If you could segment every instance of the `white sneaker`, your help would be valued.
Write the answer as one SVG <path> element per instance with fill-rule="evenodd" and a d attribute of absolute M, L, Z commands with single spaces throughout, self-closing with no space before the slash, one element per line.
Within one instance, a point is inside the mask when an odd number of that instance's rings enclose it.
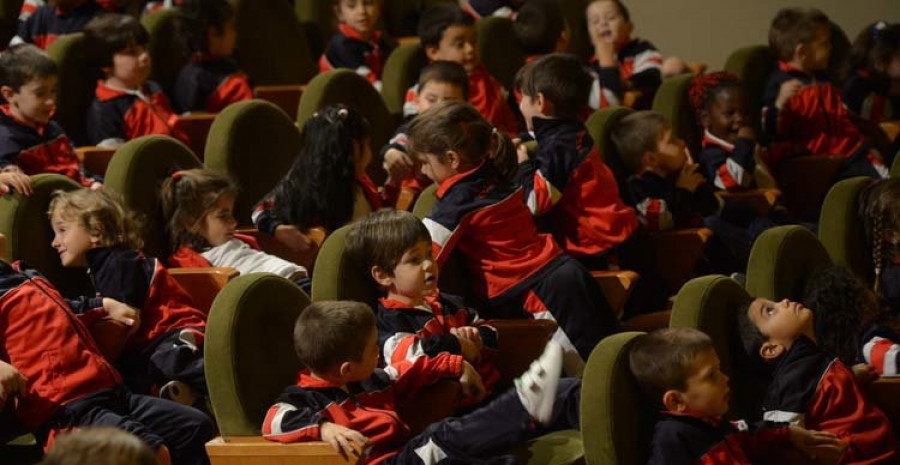
<path fill-rule="evenodd" d="M 548 342 L 542 355 L 532 363 L 528 370 L 514 381 L 516 391 L 522 404 L 528 413 L 538 422 L 545 425 L 550 423 L 563 361 L 563 354 L 560 345 L 553 341 Z"/>
<path fill-rule="evenodd" d="M 159 397 L 165 399 L 170 400 L 183 405 L 192 406 L 196 403 L 198 396 L 196 392 L 191 387 L 180 381 L 172 380 L 161 387 L 159 393 Z"/>

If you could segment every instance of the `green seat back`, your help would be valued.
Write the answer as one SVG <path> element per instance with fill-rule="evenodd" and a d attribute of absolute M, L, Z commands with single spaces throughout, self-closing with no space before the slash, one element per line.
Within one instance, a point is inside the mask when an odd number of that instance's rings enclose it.
<path fill-rule="evenodd" d="M 702 133 L 690 104 L 689 91 L 694 74 L 688 73 L 665 79 L 654 97 L 652 109 L 664 115 L 672 123 L 673 134 L 684 140 L 687 146 L 693 154 L 699 154 L 701 137 Z"/>
<path fill-rule="evenodd" d="M 319 251 L 316 260 L 316 266 L 312 286 L 312 301 L 349 300 L 363 302 L 373 307 L 377 302 L 379 292 L 363 266 L 348 259 L 344 252 L 345 248 L 346 236 L 351 229 L 353 225 L 346 225 L 329 234 Z"/>
<path fill-rule="evenodd" d="M 178 10 L 174 8 L 167 8 L 146 16 L 141 20 L 141 24 L 147 29 L 150 39 L 147 48 L 152 60 L 152 68 L 151 79 L 160 84 L 170 95 L 174 89 L 176 79 L 179 71 L 189 60 L 184 42 L 178 29 Z"/>
<path fill-rule="evenodd" d="M 294 12 L 299 22 L 305 33 L 312 57 L 318 57 L 323 53 L 330 39 L 337 29 L 337 19 L 334 12 L 335 1 L 331 0 L 304 0 L 294 2 Z"/>
<path fill-rule="evenodd" d="M 890 169 L 890 177 L 893 178 L 900 178 L 900 156 L 895 156 Z"/>
<path fill-rule="evenodd" d="M 300 143 L 300 134 L 290 118 L 279 108 L 271 103 L 259 100 L 250 100 L 230 105 L 217 115 L 210 129 L 204 157 L 206 167 L 215 171 L 229 174 L 238 184 L 239 190 L 234 213 L 239 224 L 249 225 L 252 210 L 256 203 L 271 191 L 290 168 L 299 151 Z"/>
<path fill-rule="evenodd" d="M 212 407 L 221 435 L 226 438 L 233 436 L 259 436 L 265 413 L 285 387 L 292 385 L 301 366 L 293 346 L 293 328 L 298 315 L 309 303 L 308 297 L 296 285 L 285 279 L 269 273 L 252 273 L 232 279 L 218 294 L 211 307 L 207 323 L 204 352 L 205 373 Z"/>
<path fill-rule="evenodd" d="M 81 186 L 67 177 L 55 174 L 39 174 L 31 177 L 33 194 L 27 197 L 19 193 L 0 195 L 0 231 L 7 239 L 8 256 L 12 261 L 23 260 L 30 266 L 38 270 L 54 284 L 63 295 L 70 297 L 84 295 L 93 289 L 84 268 L 64 268 L 51 244 L 53 233 L 47 213 L 53 192 L 78 190 Z"/>
<path fill-rule="evenodd" d="M 7 44 L 18 33 L 18 19 L 24 0 L 2 0 L 0 3 L 0 43 Z"/>
<path fill-rule="evenodd" d="M 48 53 L 58 67 L 58 79 L 55 120 L 59 122 L 69 137 L 78 145 L 87 145 L 88 141 L 85 123 L 86 116 L 94 97 L 99 71 L 91 69 L 86 60 L 84 48 L 84 35 L 80 33 L 60 36 L 48 49 Z"/>
<path fill-rule="evenodd" d="M 289 4 L 283 0 L 235 0 L 233 4 L 235 9 L 236 27 L 238 35 L 235 56 L 241 68 L 255 85 L 278 85 L 307 83 L 317 72 L 317 57 L 312 55 L 306 42 L 306 36 Z"/>
<path fill-rule="evenodd" d="M 692 328 L 700 330 L 710 336 L 720 360 L 722 371 L 731 378 L 731 411 L 734 417 L 755 420 L 759 419 L 761 414 L 761 394 L 765 391 L 761 381 L 749 371 L 738 367 L 746 367 L 750 361 L 742 345 L 738 330 L 737 313 L 741 306 L 750 299 L 750 295 L 735 280 L 719 275 L 709 275 L 693 279 L 685 284 L 676 296 L 671 315 L 670 328 Z"/>
<path fill-rule="evenodd" d="M 516 74 L 525 64 L 525 53 L 518 41 L 513 29 L 513 22 L 508 18 L 490 16 L 479 19 L 476 24 L 477 42 L 481 59 L 490 74 L 496 78 L 506 89 L 512 90 Z"/>
<path fill-rule="evenodd" d="M 386 62 L 382 78 L 382 90 L 381 94 L 387 109 L 396 118 L 402 116 L 407 90 L 417 83 L 421 71 L 429 62 L 420 43 L 411 43 L 402 45 L 392 51 Z"/>
<path fill-rule="evenodd" d="M 475 301 L 468 275 L 463 258 L 460 253 L 454 252 L 448 259 L 440 270 L 439 281 L 440 289 L 444 292 L 466 297 L 470 301 Z M 436 193 L 437 189 L 437 184 L 432 184 L 420 193 L 413 207 L 412 213 L 418 218 L 423 219 L 429 214 L 437 201 Z"/>
<path fill-rule="evenodd" d="M 590 57 L 594 55 L 594 49 L 587 29 L 586 10 L 590 0 L 558 0 L 559 6 L 562 10 L 567 26 L 570 32 L 570 37 L 567 52 L 573 54 L 586 61 Z"/>
<path fill-rule="evenodd" d="M 626 185 L 625 183 L 630 174 L 626 169 L 620 157 L 618 156 L 611 138 L 612 130 L 621 119 L 634 112 L 629 107 L 615 106 L 596 111 L 590 116 L 586 122 L 586 127 L 595 144 L 599 151 L 601 157 L 614 173 L 617 183 L 620 187 L 620 191 Z"/>
<path fill-rule="evenodd" d="M 807 229 L 800 226 L 781 226 L 764 231 L 755 241 L 751 251 L 748 263 L 746 288 L 750 295 L 777 301 L 786 298 L 801 302 L 806 280 L 814 271 L 832 265 L 827 251 L 815 235 Z"/>
<path fill-rule="evenodd" d="M 837 265 L 845 266 L 852 270 L 858 277 L 866 282 L 872 282 L 873 277 L 873 267 L 866 245 L 865 231 L 861 220 L 858 214 L 858 202 L 859 194 L 863 188 L 871 182 L 871 178 L 865 177 L 856 177 L 837 182 L 828 192 L 823 203 L 819 220 L 818 237 L 828 253 L 832 261 Z"/>
<path fill-rule="evenodd" d="M 140 215 L 142 222 L 143 251 L 150 255 L 166 259 L 173 251 L 166 230 L 167 218 L 163 216 L 159 193 L 163 181 L 175 171 L 189 169 L 202 168 L 202 163 L 183 143 L 171 137 L 162 135 L 148 135 L 131 140 L 119 147 L 110 161 L 105 178 L 105 186 L 109 191 L 119 194 L 127 207 Z"/>
<path fill-rule="evenodd" d="M 418 35 L 417 27 L 419 19 L 423 11 L 434 5 L 443 3 L 458 4 L 458 0 L 383 0 L 382 15 L 380 20 L 383 25 L 382 29 L 390 37 L 394 38 L 414 36 Z"/>
<path fill-rule="evenodd" d="M 645 463 L 648 456 L 654 416 L 648 402 L 644 399 L 630 370 L 629 361 L 629 351 L 634 339 L 644 333 L 627 332 L 613 335 L 602 340 L 593 350 L 587 362 L 584 372 L 580 412 L 581 418 L 581 432 L 586 464 L 591 465 L 636 465 Z"/>
<path fill-rule="evenodd" d="M 742 79 L 742 85 L 746 101 L 746 109 L 750 125 L 761 135 L 761 110 L 763 95 L 768 77 L 775 68 L 776 60 L 768 46 L 762 45 L 752 45 L 735 50 L 727 59 L 724 69 L 736 75 Z"/>

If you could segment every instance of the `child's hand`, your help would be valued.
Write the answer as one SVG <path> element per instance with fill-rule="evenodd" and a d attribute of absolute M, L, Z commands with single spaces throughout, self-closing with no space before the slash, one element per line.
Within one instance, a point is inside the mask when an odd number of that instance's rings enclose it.
<path fill-rule="evenodd" d="M 752 127 L 748 126 L 744 126 L 739 129 L 737 134 L 738 138 L 748 139 L 755 142 L 757 140 L 755 132 Z"/>
<path fill-rule="evenodd" d="M 140 314 L 138 310 L 126 304 L 110 298 L 103 298 L 103 308 L 108 315 L 110 320 L 121 323 L 129 327 L 128 336 L 133 334 L 140 328 Z"/>
<path fill-rule="evenodd" d="M 805 455 L 811 460 L 818 464 L 837 464 L 848 447 L 848 443 L 839 439 L 839 438 L 831 433 L 807 430 L 796 426 L 790 426 L 788 436 L 789 440 L 794 447 Z"/>
<path fill-rule="evenodd" d="M 9 396 L 24 392 L 26 388 L 27 379 L 16 370 L 16 368 L 6 362 L 0 361 L 0 408 L 1 410 Z"/>
<path fill-rule="evenodd" d="M 702 174 L 698 172 L 699 165 L 686 163 L 683 167 L 676 181 L 676 187 L 684 189 L 692 193 L 696 191 L 697 187 L 705 183 L 705 179 Z"/>
<path fill-rule="evenodd" d="M 520 143 L 516 145 L 517 160 L 519 164 L 526 162 L 530 159 L 527 147 L 523 144 Z"/>
<path fill-rule="evenodd" d="M 455 335 L 460 345 L 463 358 L 467 361 L 474 363 L 480 359 L 483 343 L 481 339 L 480 334 L 476 328 L 472 327 L 451 328 L 451 334 Z"/>
<path fill-rule="evenodd" d="M 388 177 L 394 181 L 398 181 L 407 177 L 414 173 L 416 166 L 415 162 L 408 154 L 396 149 L 390 149 L 385 152 L 384 158 L 383 167 L 388 174 Z"/>
<path fill-rule="evenodd" d="M 855 378 L 860 384 L 865 385 L 869 384 L 877 380 L 879 376 L 874 366 L 869 365 L 865 363 L 860 363 L 851 367 Z"/>
<path fill-rule="evenodd" d="M 307 253 L 312 246 L 313 241 L 296 227 L 292 225 L 287 225 L 283 224 L 276 227 L 274 234 L 273 236 L 294 252 L 301 254 Z"/>
<path fill-rule="evenodd" d="M 775 105 L 777 109 L 781 110 L 786 102 L 796 94 L 803 87 L 803 83 L 797 79 L 791 79 L 781 84 L 778 95 L 776 99 Z"/>
<path fill-rule="evenodd" d="M 368 438 L 357 431 L 331 422 L 325 421 L 320 426 L 320 434 L 323 441 L 329 443 L 334 449 L 338 453 L 347 458 L 362 456 L 365 448 L 369 442 Z"/>
<path fill-rule="evenodd" d="M 94 181 L 90 186 L 90 190 L 99 191 L 100 191 L 104 190 L 104 186 L 103 183 Z"/>
<path fill-rule="evenodd" d="M 459 380 L 465 397 L 469 398 L 473 398 L 477 401 L 479 401 L 487 394 L 480 375 L 470 363 L 464 360 L 463 365 L 463 370 Z"/>
<path fill-rule="evenodd" d="M 600 67 L 614 67 L 617 63 L 617 54 L 615 48 L 615 44 L 612 42 L 603 38 L 598 37 L 593 39 L 593 43 L 596 57 Z"/>
<path fill-rule="evenodd" d="M 4 194 L 9 193 L 11 189 L 15 189 L 18 192 L 26 196 L 30 196 L 33 192 L 32 186 L 29 177 L 16 167 L 15 169 L 4 169 L 4 171 L 0 172 L 0 194 Z"/>

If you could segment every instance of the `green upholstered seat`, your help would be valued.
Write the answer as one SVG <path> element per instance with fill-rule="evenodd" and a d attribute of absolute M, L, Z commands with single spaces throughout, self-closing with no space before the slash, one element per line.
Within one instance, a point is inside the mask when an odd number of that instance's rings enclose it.
<path fill-rule="evenodd" d="M 290 168 L 299 151 L 300 134 L 290 118 L 279 108 L 271 103 L 259 100 L 252 100 L 232 104 L 217 115 L 210 129 L 203 162 L 207 168 L 230 175 L 238 184 L 240 190 L 236 201 L 234 214 L 239 224 L 249 225 L 251 212 L 256 203 L 269 193 Z"/>
<path fill-rule="evenodd" d="M 341 300 L 352 300 L 374 305 L 379 297 L 378 290 L 372 282 L 363 266 L 348 259 L 344 252 L 346 237 L 353 225 L 346 225 L 332 232 L 323 243 L 316 259 L 316 271 L 313 275 L 312 296 L 312 301 Z"/>
<path fill-rule="evenodd" d="M 867 282 L 871 282 L 874 277 L 871 262 L 871 258 L 867 250 L 865 234 L 862 222 L 858 214 L 858 200 L 860 191 L 873 180 L 867 177 L 856 177 L 843 180 L 835 184 L 826 195 L 822 208 L 819 220 L 818 237 L 835 264 L 848 267 L 860 278 Z"/>
<path fill-rule="evenodd" d="M 768 46 L 762 45 L 752 45 L 735 50 L 727 59 L 724 69 L 736 75 L 742 79 L 742 85 L 746 101 L 746 107 L 749 124 L 761 135 L 761 102 L 769 74 L 773 71 L 776 61 L 774 56 Z"/>
<path fill-rule="evenodd" d="M 900 157 L 895 157 L 892 163 L 890 170 L 890 177 L 893 178 L 900 178 Z"/>
<path fill-rule="evenodd" d="M 87 145 L 88 141 L 85 123 L 86 115 L 95 95 L 96 81 L 100 78 L 99 71 L 91 69 L 86 60 L 84 48 L 84 35 L 79 33 L 62 36 L 52 43 L 47 52 L 57 65 L 58 69 L 58 82 L 55 120 L 59 122 L 69 137 L 78 145 Z"/>
<path fill-rule="evenodd" d="M 183 143 L 171 137 L 162 135 L 150 135 L 131 140 L 119 147 L 110 161 L 105 180 L 106 189 L 120 195 L 124 204 L 130 209 L 141 216 L 144 245 L 142 250 L 150 255 L 163 258 L 174 252 L 171 248 L 166 231 L 167 219 L 163 216 L 159 193 L 163 181 L 175 171 L 198 168 L 202 168 L 202 163 Z"/>
<path fill-rule="evenodd" d="M 701 137 L 702 133 L 690 104 L 689 93 L 691 82 L 694 76 L 691 72 L 664 80 L 655 95 L 652 106 L 653 110 L 662 114 L 669 120 L 673 129 L 673 134 L 684 140 L 688 148 L 695 154 L 699 154 Z"/>
<path fill-rule="evenodd" d="M 174 8 L 168 8 L 153 13 L 142 18 L 141 23 L 147 30 L 150 38 L 147 48 L 152 60 L 152 70 L 150 78 L 161 85 L 171 96 L 178 73 L 183 66 L 188 63 L 189 59 L 178 30 L 178 10 Z"/>
<path fill-rule="evenodd" d="M 429 62 L 420 43 L 408 43 L 400 46 L 393 50 L 386 61 L 382 77 L 382 89 L 381 94 L 387 109 L 395 118 L 402 117 L 403 108 L 407 90 L 417 83 L 421 71 Z"/>
<path fill-rule="evenodd" d="M 242 70 L 246 72 L 253 85 L 273 85 L 300 84 L 308 82 L 318 71 L 317 58 L 310 51 L 306 41 L 306 36 L 289 3 L 282 0 L 236 0 L 232 3 L 235 9 L 236 27 L 238 35 L 235 56 Z"/>
<path fill-rule="evenodd" d="M 513 22 L 508 18 L 490 16 L 479 19 L 476 24 L 477 44 L 481 60 L 490 74 L 496 78 L 507 90 L 512 90 L 516 74 L 525 64 L 525 53 L 518 41 L 513 29 Z"/>
<path fill-rule="evenodd" d="M 758 237 L 753 245 L 748 263 L 746 288 L 750 295 L 775 300 L 787 298 L 797 301 L 801 299 L 806 279 L 813 271 L 832 265 L 827 251 L 815 235 L 807 229 L 800 226 L 782 226 L 767 230 Z"/>
<path fill-rule="evenodd" d="M 587 29 L 586 8 L 590 2 L 589 0 L 567 0 L 558 2 L 570 33 L 569 43 L 566 51 L 586 61 L 590 57 L 594 55 L 594 49 Z"/>
<path fill-rule="evenodd" d="M 213 304 L 208 317 L 204 347 L 204 357 L 206 376 L 212 407 L 222 436 L 258 436 L 266 410 L 286 386 L 292 385 L 301 366 L 293 347 L 293 328 L 299 313 L 310 303 L 308 298 L 296 285 L 285 279 L 268 273 L 253 273 L 235 278 L 220 291 Z"/>
<path fill-rule="evenodd" d="M 596 111 L 589 117 L 585 124 L 588 131 L 599 151 L 601 157 L 614 173 L 621 192 L 622 187 L 629 176 L 621 159 L 616 152 L 611 138 L 612 130 L 619 121 L 635 111 L 625 106 L 614 106 Z"/>

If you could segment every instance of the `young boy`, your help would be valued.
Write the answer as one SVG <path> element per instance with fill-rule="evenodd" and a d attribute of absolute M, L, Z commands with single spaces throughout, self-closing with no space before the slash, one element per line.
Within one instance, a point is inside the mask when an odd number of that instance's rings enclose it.
<path fill-rule="evenodd" d="M 779 302 L 758 298 L 742 306 L 739 311 L 739 329 L 743 344 L 749 355 L 761 359 L 772 367 L 771 381 L 763 401 L 764 420 L 798 425 L 835 434 L 840 439 L 848 442 L 849 446 L 840 463 L 858 464 L 894 463 L 900 459 L 897 450 L 897 442 L 889 421 L 881 410 L 870 402 L 857 384 L 852 372 L 838 360 L 828 356 L 818 348 L 815 337 L 813 313 L 802 305 L 785 299 Z"/>
<path fill-rule="evenodd" d="M 448 100 L 455 100 L 466 101 L 468 97 L 468 75 L 462 65 L 451 61 L 436 61 L 423 69 L 416 87 L 420 91 L 414 96 L 415 114 L 420 114 L 438 103 Z M 412 191 L 416 196 L 432 182 L 418 170 L 418 163 L 409 156 L 407 131 L 412 118 L 411 117 L 401 125 L 382 151 L 382 156 L 384 160 L 383 166 L 390 174 L 392 179 L 401 179 L 401 188 Z"/>
<path fill-rule="evenodd" d="M 73 144 L 59 124 L 51 120 L 55 107 L 55 93 L 57 82 L 57 71 L 55 63 L 42 51 L 33 45 L 21 44 L 10 47 L 0 55 L 0 93 L 8 103 L 0 106 L 0 170 L 31 175 L 48 172 L 64 175 L 84 186 L 97 188 L 101 186 L 101 178 L 87 174 L 77 158 Z"/>
<path fill-rule="evenodd" d="M 526 62 L 530 62 L 546 54 L 564 52 L 568 45 L 570 34 L 560 7 L 555 0 L 532 0 L 524 4 L 515 17 L 513 24 L 513 30 L 526 55 Z"/>
<path fill-rule="evenodd" d="M 319 68 L 322 73 L 339 68 L 349 68 L 367 79 L 380 93 L 381 87 L 381 76 L 385 61 L 389 53 L 382 32 L 375 29 L 380 15 L 382 0 L 335 0 L 334 9 L 339 23 L 337 32 L 333 37 L 319 60 Z"/>
<path fill-rule="evenodd" d="M 368 306 L 358 302 L 314 302 L 301 313 L 294 330 L 294 345 L 300 360 L 307 368 L 299 374 L 297 386 L 289 386 L 265 415 L 262 432 L 266 439 L 280 442 L 327 441 L 339 452 L 348 456 L 365 455 L 365 463 L 403 464 L 436 463 L 443 459 L 458 463 L 479 463 L 500 453 L 507 447 L 536 435 L 535 421 L 547 428 L 576 427 L 579 423 L 580 381 L 572 379 L 560 380 L 562 353 L 558 345 L 551 341 L 542 355 L 527 372 L 515 380 L 515 388 L 503 393 L 489 404 L 462 417 L 446 419 L 431 425 L 414 437 L 408 426 L 396 413 L 397 406 L 412 399 L 421 387 L 443 379 L 459 379 L 465 394 L 483 394 L 480 378 L 474 368 L 460 356 L 444 352 L 433 358 L 422 356 L 413 362 L 405 361 L 382 370 L 377 369 L 379 348 L 374 314 Z"/>
<path fill-rule="evenodd" d="M 148 80 L 151 68 L 150 56 L 145 48 L 150 39 L 145 28 L 133 17 L 117 14 L 106 14 L 91 21 L 85 28 L 85 52 L 90 63 L 104 73 L 105 79 L 98 81 L 94 100 L 87 114 L 87 131 L 90 142 L 98 146 L 115 147 L 131 139 L 150 134 L 164 134 L 186 141 L 186 136 L 174 126 L 177 119 L 167 98 L 158 84 Z"/>
<path fill-rule="evenodd" d="M 699 330 L 680 328 L 661 330 L 636 338 L 630 350 L 629 359 L 631 370 L 646 398 L 656 407 L 661 407 L 658 421 L 655 425 L 648 464 L 757 463 L 784 453 L 786 448 L 794 447 L 808 456 L 837 459 L 844 446 L 833 435 L 806 430 L 797 426 L 769 428 L 763 427 L 751 432 L 744 421 L 728 422 L 724 416 L 729 408 L 729 379 L 720 369 L 720 362 L 710 338 Z"/>
<path fill-rule="evenodd" d="M 846 163 L 839 177 L 860 176 L 887 177 L 887 168 L 851 120 L 850 112 L 843 103 L 840 90 L 830 83 L 825 74 L 831 53 L 831 31 L 829 18 L 817 9 L 787 8 L 778 12 L 772 23 L 769 34 L 769 44 L 779 61 L 777 69 L 770 75 L 763 97 L 762 125 L 764 130 L 774 141 L 783 142 L 790 147 L 798 146 L 807 153 L 825 156 L 837 154 L 846 156 Z M 773 169 L 784 157 L 795 154 L 797 150 L 770 150 L 768 162 Z"/>
<path fill-rule="evenodd" d="M 11 44 L 15 44 L 20 42 L 31 43 L 45 50 L 60 36 L 82 31 L 88 22 L 94 18 L 105 13 L 103 7 L 93 0 L 56 0 L 55 2 L 44 4 L 39 7 L 20 24 L 17 36 L 12 39 Z"/>
<path fill-rule="evenodd" d="M 489 73 L 479 58 L 472 18 L 455 5 L 439 4 L 426 10 L 419 22 L 418 31 L 421 42 L 429 61 L 447 60 L 458 63 L 464 67 L 469 76 L 469 93 L 468 102 L 480 112 L 497 129 L 508 134 L 516 134 L 518 127 L 517 120 L 508 102 L 508 93 Z M 419 89 L 414 87 L 407 92 L 403 115 L 408 116 L 415 114 L 415 102 Z"/>
<path fill-rule="evenodd" d="M 431 256 L 431 236 L 423 223 L 409 212 L 394 210 L 381 210 L 370 215 L 355 225 L 347 237 L 346 252 L 353 262 L 362 265 L 384 296 L 379 299 L 377 310 L 378 341 L 386 364 L 393 365 L 406 360 L 412 362 L 420 356 L 436 357 L 442 352 L 459 355 L 475 367 L 481 376 L 486 392 L 490 395 L 499 377 L 499 372 L 491 359 L 497 348 L 497 333 L 495 328 L 482 324 L 476 310 L 465 307 L 461 298 L 441 293 L 437 289 L 438 268 Z"/>
<path fill-rule="evenodd" d="M 594 47 L 594 53 L 589 62 L 595 75 L 589 105 L 596 109 L 623 104 L 624 92 L 632 89 L 641 93 L 634 105 L 636 109 L 649 109 L 656 92 L 662 81 L 661 67 L 663 63 L 662 54 L 650 43 L 643 40 L 630 38 L 634 26 L 631 21 L 629 11 L 620 0 L 596 0 L 588 5 L 586 13 L 589 36 Z"/>
<path fill-rule="evenodd" d="M 191 0 L 185 2 L 179 11 L 190 35 L 189 46 L 192 55 L 191 60 L 178 73 L 173 91 L 173 104 L 178 113 L 193 112 L 218 113 L 230 104 L 253 98 L 253 92 L 246 74 L 240 71 L 233 57 L 237 37 L 233 6 L 226 0 Z"/>
<path fill-rule="evenodd" d="M 137 313 L 123 304 L 107 299 L 97 299 L 90 305 L 79 305 L 75 302 L 67 302 L 49 282 L 34 270 L 20 268 L 19 262 L 15 267 L 0 261 L 0 385 L 0 404 L 12 396 L 17 396 L 16 413 L 20 422 L 34 432 L 48 450 L 57 435 L 71 429 L 89 426 L 112 426 L 135 434 L 156 452 L 162 463 L 168 463 L 170 453 L 173 463 L 188 464 L 209 463 L 203 445 L 214 436 L 214 428 L 211 421 L 199 411 L 164 400 L 132 394 L 123 387 L 121 377 L 99 352 L 84 322 L 90 317 L 109 318 L 137 329 Z"/>

